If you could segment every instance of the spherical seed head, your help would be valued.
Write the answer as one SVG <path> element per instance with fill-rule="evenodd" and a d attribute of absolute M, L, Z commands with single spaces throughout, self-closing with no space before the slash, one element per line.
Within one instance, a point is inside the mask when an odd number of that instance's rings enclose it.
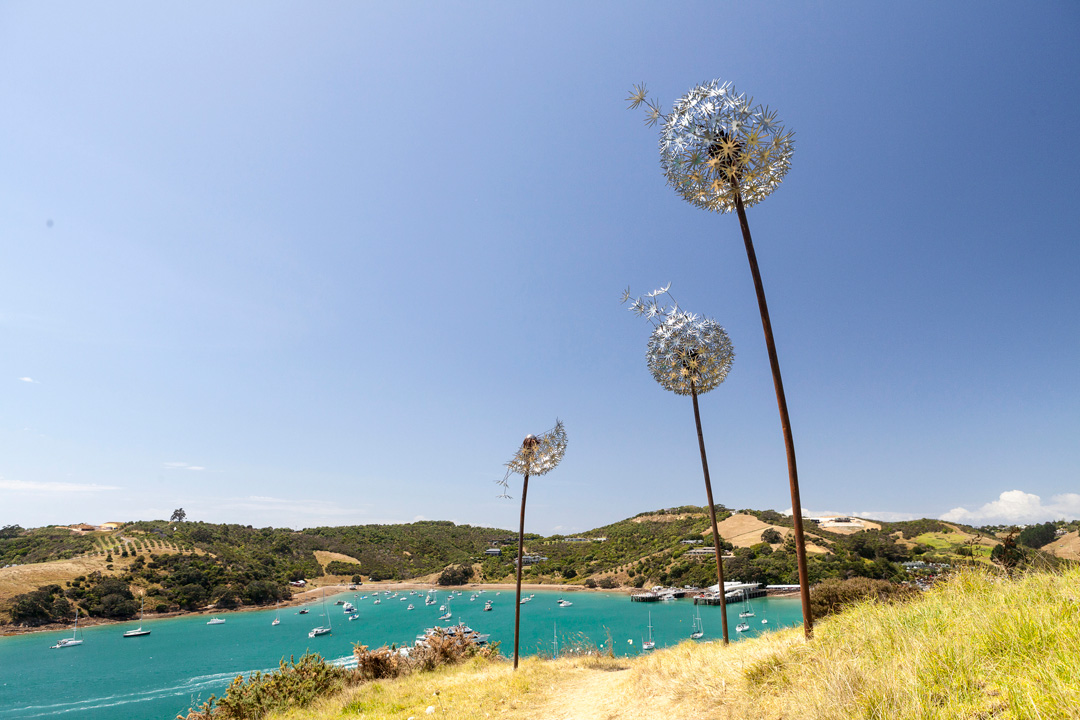
<path fill-rule="evenodd" d="M 543 475 L 555 468 L 563 458 L 567 442 L 566 432 L 562 422 L 558 420 L 554 428 L 538 437 L 530 434 L 525 439 L 515 455 L 506 465 L 508 472 L 532 476 Z"/>
<path fill-rule="evenodd" d="M 676 102 L 670 114 L 659 116 L 664 122 L 660 140 L 661 165 L 669 184 L 688 202 L 704 209 L 723 213 L 735 210 L 735 191 L 739 193 L 745 206 L 752 206 L 773 192 L 788 171 L 793 150 L 793 132 L 786 131 L 777 119 L 775 112 L 734 91 L 732 84 L 714 80 L 694 88 Z"/>
<path fill-rule="evenodd" d="M 724 328 L 712 319 L 698 317 L 679 309 L 666 315 L 655 327 L 650 337 L 647 352 L 647 365 L 655 380 L 664 388 L 681 395 L 703 394 L 719 386 L 725 379 L 730 369 L 734 356 L 733 346 Z"/>

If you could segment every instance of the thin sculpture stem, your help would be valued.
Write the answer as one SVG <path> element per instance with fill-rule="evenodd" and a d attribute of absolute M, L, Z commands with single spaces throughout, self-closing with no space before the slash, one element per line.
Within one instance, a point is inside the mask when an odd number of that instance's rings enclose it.
<path fill-rule="evenodd" d="M 795 535 L 796 550 L 805 635 L 809 640 L 813 631 L 813 619 L 811 610 L 807 564 L 795 451 L 782 379 L 764 290 L 741 195 L 736 186 L 734 192 L 736 206 L 748 259 L 755 287 L 776 394 L 786 451 Z"/>
<path fill-rule="evenodd" d="M 523 564 L 523 542 L 526 500 L 529 477 L 527 472 L 524 477 L 520 515 L 518 550 L 517 563 L 515 616 L 514 645 L 513 670 L 517 670 L 519 661 L 519 638 L 522 576 Z"/>
<path fill-rule="evenodd" d="M 726 607 L 726 602 L 721 543 L 717 523 L 710 478 L 701 424 L 697 391 L 692 390 L 692 396 L 698 440 L 708 501 L 714 543 L 721 611 L 723 640 L 724 644 L 729 644 L 729 634 Z"/>

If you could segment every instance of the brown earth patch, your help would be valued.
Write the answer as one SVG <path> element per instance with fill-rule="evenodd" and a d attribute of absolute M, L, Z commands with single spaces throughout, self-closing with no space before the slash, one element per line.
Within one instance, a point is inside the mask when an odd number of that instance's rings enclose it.
<path fill-rule="evenodd" d="M 855 518 L 862 526 L 846 525 L 835 526 L 833 525 L 822 526 L 821 529 L 833 533 L 845 535 L 855 534 L 864 530 L 881 530 L 881 524 L 872 521 L 859 518 Z"/>

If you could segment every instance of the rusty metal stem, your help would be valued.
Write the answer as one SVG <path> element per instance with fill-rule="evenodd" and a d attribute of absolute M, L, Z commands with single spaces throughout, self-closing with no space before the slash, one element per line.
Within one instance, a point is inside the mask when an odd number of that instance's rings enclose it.
<path fill-rule="evenodd" d="M 724 580 L 721 542 L 716 519 L 716 512 L 711 485 L 706 453 L 701 424 L 698 397 L 692 382 L 691 388 L 696 427 L 710 514 L 711 524 L 714 542 L 721 612 L 723 643 L 729 644 L 729 637 Z"/>
<path fill-rule="evenodd" d="M 766 299 L 741 194 L 735 189 L 735 202 L 748 259 L 755 287 L 775 389 L 785 445 L 787 460 L 795 535 L 796 550 L 805 635 L 809 640 L 813 631 L 813 620 L 810 605 L 809 583 L 799 486 L 795 451 L 784 390 Z"/>
<path fill-rule="evenodd" d="M 525 472 L 522 495 L 520 515 L 518 546 L 516 583 L 514 644 L 513 669 L 517 670 L 519 661 L 519 637 L 521 606 L 521 591 L 523 564 L 523 542 L 526 502 L 529 474 Z"/>

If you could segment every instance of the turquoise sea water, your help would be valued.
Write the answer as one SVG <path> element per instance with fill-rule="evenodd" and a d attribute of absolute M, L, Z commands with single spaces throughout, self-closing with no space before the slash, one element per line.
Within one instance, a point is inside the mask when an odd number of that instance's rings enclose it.
<path fill-rule="evenodd" d="M 370 593 L 345 593 L 327 597 L 325 606 L 334 630 L 331 636 L 308 638 L 308 630 L 326 622 L 320 602 L 309 605 L 311 613 L 299 616 L 295 607 L 281 609 L 279 626 L 271 626 L 276 610 L 223 614 L 226 624 L 209 626 L 205 615 L 142 622 L 151 635 L 124 639 L 121 633 L 140 624 L 136 622 L 80 629 L 84 645 L 63 649 L 49 649 L 64 633 L 40 633 L 0 638 L 0 720 L 65 717 L 92 720 L 169 720 L 213 694 L 220 695 L 236 675 L 275 669 L 282 658 L 299 657 L 309 650 L 347 666 L 355 642 L 373 647 L 394 643 L 409 643 L 427 627 L 462 622 L 500 642 L 503 655 L 513 653 L 514 591 L 486 591 L 470 602 L 471 592 L 455 595 L 450 605 L 454 617 L 448 622 L 438 622 L 439 606 L 445 604 L 449 593 L 442 590 L 435 605 L 424 606 L 423 596 L 400 592 L 397 598 L 382 596 L 378 606 Z M 599 647 L 610 636 L 616 655 L 637 655 L 645 635 L 650 611 L 657 648 L 675 644 L 689 638 L 695 607 L 690 599 L 664 603 L 633 603 L 626 594 L 540 591 L 522 609 L 522 654 L 552 654 L 554 636 L 558 636 L 560 650 L 584 637 Z M 735 633 L 740 605 L 728 606 L 729 626 L 733 640 L 801 622 L 799 598 L 754 599 L 755 617 L 749 618 L 750 632 Z M 720 608 L 701 606 L 706 641 L 721 638 Z M 335 599 L 353 601 L 361 618 L 348 621 Z M 560 596 L 574 603 L 569 607 L 557 607 Z M 483 612 L 484 600 L 493 600 L 493 611 Z"/>

